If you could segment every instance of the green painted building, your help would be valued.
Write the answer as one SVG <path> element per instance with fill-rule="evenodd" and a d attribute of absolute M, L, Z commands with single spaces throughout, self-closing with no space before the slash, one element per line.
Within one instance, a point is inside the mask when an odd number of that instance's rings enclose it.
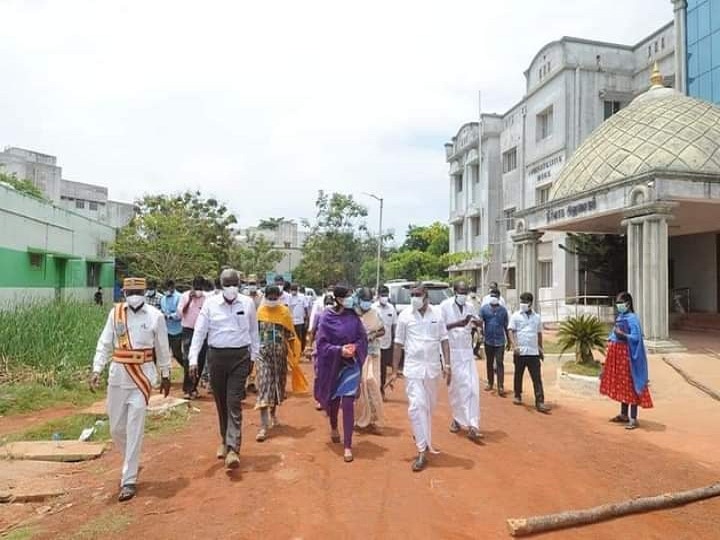
<path fill-rule="evenodd" d="M 98 286 L 103 286 L 105 302 L 111 302 L 114 279 L 114 259 L 108 255 L 108 248 L 115 237 L 115 229 L 110 226 L 23 194 L 0 182 L 0 279 L 0 305 L 6 305 L 34 299 L 66 299 L 73 298 L 90 301 Z"/>

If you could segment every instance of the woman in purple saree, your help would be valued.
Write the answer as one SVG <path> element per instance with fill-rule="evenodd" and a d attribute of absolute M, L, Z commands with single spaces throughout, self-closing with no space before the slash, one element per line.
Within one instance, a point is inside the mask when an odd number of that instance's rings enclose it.
<path fill-rule="evenodd" d="M 352 435 L 354 427 L 354 402 L 359 392 L 362 364 L 367 354 L 367 334 L 361 321 L 354 310 L 354 298 L 347 287 L 336 286 L 334 291 L 335 305 L 323 312 L 319 320 L 316 338 L 317 354 L 317 376 L 315 382 L 315 397 L 328 415 L 330 420 L 332 442 L 339 443 L 338 418 L 340 407 L 343 412 L 344 461 L 349 462 L 353 461 L 352 446 Z"/>

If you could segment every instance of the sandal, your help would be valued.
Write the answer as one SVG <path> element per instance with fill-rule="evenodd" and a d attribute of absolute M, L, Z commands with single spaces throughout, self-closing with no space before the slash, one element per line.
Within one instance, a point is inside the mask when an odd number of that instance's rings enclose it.
<path fill-rule="evenodd" d="M 626 426 L 625 427 L 626 430 L 633 430 L 638 428 L 639 426 L 639 422 L 635 419 L 630 419 Z"/>
<path fill-rule="evenodd" d="M 133 498 L 136 494 L 137 488 L 136 490 L 136 485 L 132 484 L 125 484 L 121 489 L 118 498 L 118 502 L 124 502 L 129 500 Z"/>
<path fill-rule="evenodd" d="M 349 463 L 353 461 L 354 459 L 352 452 L 353 451 L 349 449 L 345 449 L 344 454 L 344 458 L 343 458 L 346 463 Z"/>
<path fill-rule="evenodd" d="M 264 442 L 267 438 L 267 431 L 265 428 L 261 428 L 258 432 L 256 436 L 256 441 L 259 442 Z"/>
<path fill-rule="evenodd" d="M 610 419 L 609 421 L 613 423 L 628 423 L 629 419 L 628 417 L 620 414 Z"/>
<path fill-rule="evenodd" d="M 340 443 L 341 442 L 341 438 L 339 432 L 335 431 L 332 431 L 331 434 L 331 441 L 336 444 Z"/>

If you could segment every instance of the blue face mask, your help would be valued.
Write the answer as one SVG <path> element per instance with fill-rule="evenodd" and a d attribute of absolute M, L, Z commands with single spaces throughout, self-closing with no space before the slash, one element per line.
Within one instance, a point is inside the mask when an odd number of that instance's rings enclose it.
<path fill-rule="evenodd" d="M 617 303 L 616 306 L 618 313 L 623 314 L 628 312 L 628 307 L 626 303 Z"/>
<path fill-rule="evenodd" d="M 362 311 L 368 311 L 371 309 L 372 305 L 372 301 L 369 301 L 364 300 L 360 301 L 359 306 Z"/>
<path fill-rule="evenodd" d="M 355 303 L 355 299 L 352 295 L 343 299 L 342 302 L 343 307 L 347 309 L 351 309 L 354 307 Z"/>

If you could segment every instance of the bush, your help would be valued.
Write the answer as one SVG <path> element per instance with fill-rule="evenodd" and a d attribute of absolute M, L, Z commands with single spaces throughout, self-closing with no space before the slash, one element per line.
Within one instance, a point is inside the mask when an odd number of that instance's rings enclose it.
<path fill-rule="evenodd" d="M 561 354 L 574 347 L 576 356 L 576 362 L 580 364 L 592 364 L 594 361 L 593 354 L 593 350 L 597 350 L 604 353 L 607 336 L 607 328 L 598 318 L 592 315 L 584 314 L 577 317 L 572 317 L 561 323 L 558 332 L 558 342 Z"/>
<path fill-rule="evenodd" d="M 48 302 L 37 301 L 16 306 L 6 310 L 0 310 L 0 383 L 39 383 L 45 386 L 70 386 L 88 374 L 98 339 L 109 310 L 93 304 L 74 301 Z"/>

